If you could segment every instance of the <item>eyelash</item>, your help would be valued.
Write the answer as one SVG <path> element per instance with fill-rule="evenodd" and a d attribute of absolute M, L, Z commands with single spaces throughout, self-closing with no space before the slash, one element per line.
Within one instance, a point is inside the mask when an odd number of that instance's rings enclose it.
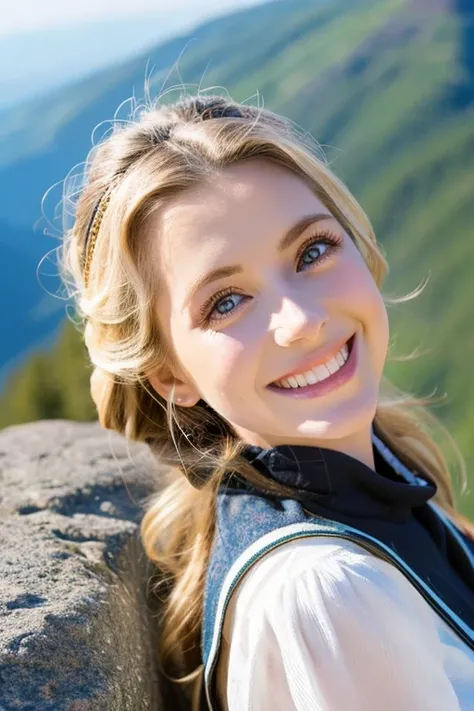
<path fill-rule="evenodd" d="M 314 262 L 307 266 L 311 267 L 315 264 L 319 264 L 323 262 L 341 248 L 343 240 L 341 236 L 329 231 L 324 231 L 310 236 L 299 249 L 296 255 L 297 263 L 308 249 L 314 246 L 322 243 L 327 245 L 330 248 Z M 212 321 L 218 321 L 226 319 L 227 315 L 221 315 L 217 317 L 212 317 L 212 310 L 227 296 L 240 293 L 233 287 L 228 287 L 213 295 L 200 309 L 200 318 L 203 325 L 207 325 Z M 228 313 L 233 314 L 240 307 L 236 307 Z"/>

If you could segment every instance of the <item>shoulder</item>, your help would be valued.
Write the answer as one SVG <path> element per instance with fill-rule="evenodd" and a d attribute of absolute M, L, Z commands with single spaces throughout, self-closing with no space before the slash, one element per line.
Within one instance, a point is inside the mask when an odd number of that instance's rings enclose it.
<path fill-rule="evenodd" d="M 226 617 L 224 634 L 228 639 L 232 626 L 244 625 L 252 618 L 252 624 L 259 622 L 264 625 L 270 617 L 276 622 L 282 615 L 286 620 L 299 618 L 303 624 L 310 618 L 315 625 L 331 619 L 331 625 L 343 626 L 349 618 L 357 614 L 360 619 L 370 619 L 372 626 L 379 617 L 381 625 L 388 620 L 387 614 L 402 614 L 409 625 L 416 618 L 422 618 L 426 625 L 432 625 L 432 611 L 418 592 L 395 566 L 376 556 L 352 541 L 322 535 L 295 540 L 283 544 L 267 553 L 254 564 L 241 581 L 233 595 Z"/>
<path fill-rule="evenodd" d="M 347 539 L 319 536 L 285 543 L 263 556 L 239 583 L 227 612 L 224 631 L 226 651 L 220 662 L 219 693 L 229 711 L 273 711 L 278 697 L 282 709 L 322 708 L 373 711 L 395 711 L 402 708 L 419 711 L 429 708 L 453 711 L 460 709 L 444 667 L 446 657 L 439 639 L 435 613 L 398 569 Z"/>

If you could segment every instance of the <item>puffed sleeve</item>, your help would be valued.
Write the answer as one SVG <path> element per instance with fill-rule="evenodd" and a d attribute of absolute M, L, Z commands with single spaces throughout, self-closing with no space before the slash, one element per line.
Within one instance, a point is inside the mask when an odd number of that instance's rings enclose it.
<path fill-rule="evenodd" d="M 327 538 L 291 542 L 269 554 L 257 564 L 240 587 L 230 615 L 229 646 L 225 699 L 229 711 L 461 711 L 456 695 L 443 667 L 443 650 L 439 640 L 433 610 L 402 574 L 393 566 L 350 542 L 339 545 Z"/>

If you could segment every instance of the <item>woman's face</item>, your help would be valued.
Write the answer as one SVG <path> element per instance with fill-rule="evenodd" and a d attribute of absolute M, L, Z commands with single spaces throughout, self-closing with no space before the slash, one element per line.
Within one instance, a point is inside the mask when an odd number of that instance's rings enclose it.
<path fill-rule="evenodd" d="M 254 158 L 228 167 L 208 183 L 184 193 L 159 214 L 153 227 L 153 256 L 162 288 L 157 309 L 161 329 L 175 360 L 172 365 L 149 379 L 156 390 L 167 399 L 174 383 L 177 403 L 190 407 L 202 398 L 221 415 L 246 442 L 266 447 L 281 444 L 324 444 L 325 440 L 347 437 L 371 424 L 375 412 L 388 343 L 388 319 L 382 297 L 356 245 L 302 178 L 264 159 Z M 346 364 L 348 340 L 352 348 Z"/>

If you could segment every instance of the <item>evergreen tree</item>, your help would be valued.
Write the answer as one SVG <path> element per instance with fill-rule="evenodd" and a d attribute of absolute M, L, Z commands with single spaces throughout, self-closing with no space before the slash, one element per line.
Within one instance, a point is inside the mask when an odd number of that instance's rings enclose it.
<path fill-rule="evenodd" d="M 82 334 L 70 320 L 66 319 L 57 342 L 50 351 L 37 352 L 11 376 L 0 398 L 0 427 L 44 419 L 67 419 L 83 421 L 91 421 L 97 418 L 96 410 L 90 394 L 89 381 L 91 370 Z"/>

